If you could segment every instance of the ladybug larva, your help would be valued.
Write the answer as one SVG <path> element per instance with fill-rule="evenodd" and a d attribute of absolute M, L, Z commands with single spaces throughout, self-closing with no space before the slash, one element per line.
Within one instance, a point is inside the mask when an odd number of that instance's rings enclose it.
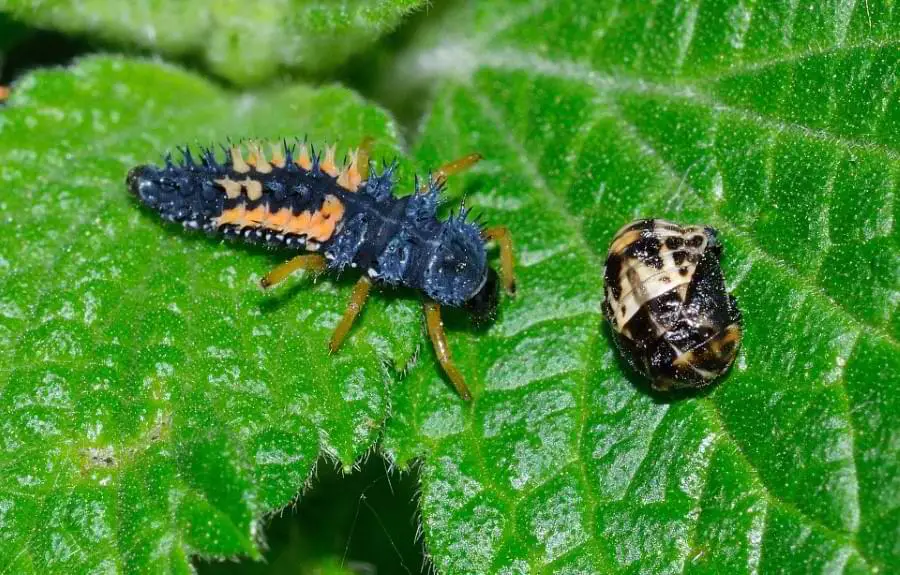
<path fill-rule="evenodd" d="M 650 379 L 654 389 L 697 388 L 708 385 L 727 370 L 734 360 L 742 337 L 741 313 L 733 296 L 727 293 L 719 261 L 723 250 L 715 229 L 707 226 L 683 226 L 661 219 L 643 219 L 628 224 L 617 232 L 609 250 L 604 273 L 605 291 L 603 311 L 610 324 L 620 351 L 633 368 Z"/>
<path fill-rule="evenodd" d="M 461 208 L 455 217 L 438 218 L 438 209 L 447 178 L 475 165 L 482 157 L 475 152 L 441 166 L 409 195 L 395 196 L 394 175 L 397 164 L 385 165 L 380 174 L 370 170 L 370 138 L 338 165 L 335 145 L 319 153 L 305 141 L 274 143 L 250 142 L 224 147 L 224 158 L 208 148 L 201 149 L 197 163 L 190 148 L 183 148 L 181 163 L 167 155 L 163 166 L 140 165 L 129 170 L 125 184 L 140 203 L 158 213 L 164 220 L 181 223 L 184 227 L 303 252 L 264 275 L 259 285 L 265 289 L 276 285 L 298 270 L 338 274 L 355 269 L 362 272 L 354 287 L 348 305 L 329 342 L 329 351 L 336 352 L 342 345 L 373 288 L 401 286 L 422 292 L 425 323 L 438 361 L 462 398 L 469 401 L 473 397 L 450 353 L 440 308 L 463 308 L 477 325 L 495 319 L 501 283 L 508 294 L 515 294 L 514 263 L 511 235 L 505 226 L 485 227 L 468 217 L 469 209 Z M 502 278 L 488 263 L 486 243 L 497 242 L 500 252 Z"/>

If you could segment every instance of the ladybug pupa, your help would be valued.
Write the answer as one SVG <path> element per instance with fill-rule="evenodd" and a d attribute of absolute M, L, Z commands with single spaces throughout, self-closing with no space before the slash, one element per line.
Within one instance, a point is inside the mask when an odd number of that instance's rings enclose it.
<path fill-rule="evenodd" d="M 735 298 L 727 292 L 720 264 L 722 249 L 716 230 L 707 226 L 682 226 L 662 219 L 643 219 L 627 224 L 616 233 L 609 250 L 604 273 L 605 293 L 603 312 L 610 324 L 618 348 L 631 367 L 649 379 L 656 390 L 705 387 L 725 373 L 734 361 L 742 338 L 742 317 Z"/>
<path fill-rule="evenodd" d="M 361 275 L 353 288 L 349 303 L 329 342 L 329 350 L 336 353 L 363 307 L 373 285 L 402 286 L 422 293 L 425 323 L 439 363 L 461 397 L 468 400 L 473 396 L 452 359 L 441 319 L 441 306 L 463 308 L 476 323 L 490 321 L 495 316 L 501 282 L 510 294 L 514 293 L 512 241 L 506 227 L 482 228 L 464 209 L 444 220 L 436 216 L 446 178 L 475 164 L 481 157 L 474 153 L 442 166 L 409 196 L 394 196 L 394 164 L 384 166 L 381 173 L 369 172 L 369 141 L 350 153 L 342 166 L 336 162 L 334 145 L 319 154 L 305 142 L 264 145 L 254 142 L 226 147 L 224 160 L 219 160 L 211 149 L 201 149 L 197 162 L 188 148 L 183 149 L 181 163 L 167 156 L 163 166 L 144 165 L 133 168 L 127 175 L 126 185 L 139 202 L 158 213 L 163 219 L 211 233 L 303 252 L 271 271 L 260 281 L 263 289 L 276 285 L 297 270 L 338 273 L 356 269 Z M 487 264 L 486 243 L 496 241 L 500 249 L 502 278 Z"/>

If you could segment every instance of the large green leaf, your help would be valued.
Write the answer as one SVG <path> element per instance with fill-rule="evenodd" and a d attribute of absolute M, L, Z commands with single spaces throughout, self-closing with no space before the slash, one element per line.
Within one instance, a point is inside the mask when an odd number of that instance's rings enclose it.
<path fill-rule="evenodd" d="M 114 0 L 60 1 L 0 0 L 0 12 L 6 11 L 33 25 L 131 43 L 153 50 L 181 57 L 197 58 L 219 75 L 233 82 L 247 84 L 268 78 L 285 69 L 298 69 L 320 73 L 344 62 L 346 58 L 370 45 L 383 34 L 395 28 L 404 16 L 424 5 L 423 0 L 342 0 L 335 2 L 320 0 L 274 0 L 266 2 L 248 2 L 241 0 L 194 0 L 187 2 L 176 0 L 161 0 L 153 2 L 122 2 Z"/>
<path fill-rule="evenodd" d="M 73 69 L 36 72 L 15 85 L 9 105 L 0 112 L 0 180 L 4 184 L 0 244 L 0 573 L 189 571 L 188 555 L 259 557 L 260 517 L 287 504 L 297 495 L 321 454 L 349 468 L 374 442 L 388 411 L 387 389 L 392 361 L 402 366 L 412 354 L 419 329 L 416 306 L 404 300 L 377 298 L 340 353 L 328 356 L 326 342 L 345 305 L 348 283 L 297 279 L 273 295 L 260 292 L 257 281 L 266 270 L 290 256 L 229 245 L 167 226 L 138 207 L 123 186 L 126 170 L 137 163 L 161 161 L 161 153 L 179 144 L 221 142 L 227 136 L 337 138 L 342 146 L 355 146 L 365 134 L 377 138 L 377 154 L 396 154 L 394 126 L 385 114 L 342 88 L 292 88 L 265 94 L 233 96 L 187 73 L 161 65 L 110 58 L 82 60 Z"/>
<path fill-rule="evenodd" d="M 306 480 L 319 452 L 349 465 L 374 442 L 391 407 L 383 443 L 398 463 L 422 456 L 424 526 L 428 548 L 441 572 L 817 572 L 890 572 L 900 561 L 900 318 L 900 240 L 896 231 L 900 113 L 897 87 L 900 10 L 887 3 L 759 5 L 730 2 L 591 3 L 478 2 L 441 12 L 397 70 L 436 89 L 414 151 L 423 167 L 478 149 L 488 157 L 472 174 L 451 181 L 451 193 L 467 192 L 491 222 L 511 225 L 519 250 L 520 292 L 489 331 L 479 333 L 450 317 L 450 343 L 477 399 L 465 405 L 451 391 L 427 348 L 402 382 L 383 363 L 403 367 L 422 337 L 412 300 L 376 298 L 342 353 L 330 358 L 322 352 L 352 281 L 296 281 L 271 297 L 257 292 L 256 279 L 285 256 L 226 245 L 162 225 L 131 203 L 121 184 L 127 168 L 183 141 L 306 133 L 350 145 L 369 133 L 391 154 L 397 141 L 388 117 L 342 90 L 297 88 L 257 95 L 232 95 L 174 69 L 108 58 L 83 61 L 72 70 L 36 73 L 15 86 L 13 102 L 0 113 L 0 209 L 0 572 L 187 571 L 187 555 L 258 557 L 259 517 L 289 502 Z M 726 239 L 725 271 L 747 318 L 745 345 L 733 373 L 707 396 L 673 398 L 650 396 L 624 373 L 599 317 L 600 274 L 607 244 L 617 226 L 642 214 L 717 225 Z"/>
<path fill-rule="evenodd" d="M 454 332 L 451 344 L 477 399 L 469 406 L 452 397 L 428 354 L 400 387 L 385 438 L 386 449 L 401 463 L 422 455 L 424 529 L 428 548 L 441 573 L 624 572 L 634 573 L 893 572 L 900 566 L 900 206 L 900 9 L 893 2 L 751 2 L 731 0 L 639 2 L 465 2 L 445 15 L 397 67 L 408 82 L 433 86 L 435 98 L 422 125 L 415 153 L 424 165 L 475 150 L 488 158 L 465 183 L 470 203 L 482 208 L 490 223 L 510 225 L 519 251 L 519 298 L 504 303 L 499 320 L 488 333 Z M 600 315 L 602 265 L 614 230 L 641 215 L 716 226 L 725 238 L 724 271 L 746 317 L 746 339 L 732 374 L 709 394 L 691 397 L 652 396 L 625 374 Z"/>

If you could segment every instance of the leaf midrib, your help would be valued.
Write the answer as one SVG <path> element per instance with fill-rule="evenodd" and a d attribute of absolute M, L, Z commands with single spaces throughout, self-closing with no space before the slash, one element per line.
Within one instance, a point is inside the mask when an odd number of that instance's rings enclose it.
<path fill-rule="evenodd" d="M 504 145 L 516 153 L 523 173 L 534 183 L 534 189 L 540 193 L 540 198 L 554 211 L 571 219 L 561 199 L 551 193 L 541 174 L 534 167 L 534 163 L 528 160 L 528 151 L 518 142 L 508 137 Z M 565 471 L 574 466 L 587 493 L 586 499 L 593 501 L 594 497 L 584 463 L 578 455 L 576 448 L 575 460 L 565 462 L 538 484 L 530 485 L 523 493 L 531 493 L 558 477 Z M 578 397 L 579 426 L 577 446 L 580 442 L 588 414 L 587 403 L 590 381 L 590 370 L 585 366 L 578 370 L 580 377 Z M 463 433 L 467 436 L 467 443 L 473 447 L 478 465 L 485 477 L 489 475 L 486 460 L 481 448 L 483 434 L 482 430 L 470 424 Z M 580 224 L 574 227 L 572 247 L 580 243 L 581 251 L 595 265 L 600 265 L 595 253 L 588 248 L 588 243 L 581 229 Z M 515 518 L 522 498 L 510 498 L 500 489 L 486 488 L 510 508 L 510 517 Z M 515 534 L 516 529 L 515 520 L 506 520 L 502 534 L 495 547 L 495 552 L 501 550 Z M 499 125 L 507 125 L 487 99 L 479 98 L 479 104 L 486 116 L 490 116 Z M 594 557 L 604 557 L 596 547 L 597 537 L 588 529 L 587 540 L 577 547 L 594 546 Z M 528 558 L 531 567 L 545 563 L 542 549 L 536 549 Z M 587 343 L 587 347 L 600 347 L 601 332 L 597 329 Z M 586 525 L 594 525 L 594 507 L 588 505 Z M 426 439 L 430 452 L 440 442 Z M 445 94 L 448 107 L 452 109 L 452 93 Z M 494 568 L 499 557 L 495 554 L 491 564 Z M 571 550 L 553 561 L 558 561 L 570 554 Z M 455 130 L 456 126 L 450 122 L 448 130 Z M 447 122 L 453 116 L 452 111 L 447 114 Z M 548 318 L 543 321 L 552 321 L 558 318 Z M 594 315 L 599 319 L 600 315 L 598 310 Z M 591 313 L 584 311 L 577 315 Z M 482 393 L 491 393 L 490 389 Z"/>
<path fill-rule="evenodd" d="M 874 150 L 893 160 L 900 160 L 900 151 L 880 142 L 852 137 L 832 132 L 826 129 L 812 128 L 801 123 L 773 118 L 746 108 L 722 103 L 709 94 L 707 86 L 714 84 L 720 77 L 677 78 L 668 83 L 636 76 L 608 73 L 596 70 L 581 62 L 570 60 L 550 60 L 539 54 L 516 49 L 496 49 L 477 57 L 475 51 L 468 52 L 476 61 L 475 67 L 511 72 L 523 72 L 586 84 L 594 88 L 601 97 L 609 93 L 653 95 L 686 99 L 716 111 L 727 112 L 774 130 L 795 132 L 808 137 L 841 145 L 847 147 Z M 722 78 L 741 75 L 741 68 L 729 70 Z M 900 41 L 884 43 L 884 47 L 900 47 Z M 782 61 L 772 61 L 774 66 Z"/>
<path fill-rule="evenodd" d="M 772 58 L 763 58 L 742 63 L 706 76 L 692 76 L 683 73 L 681 79 L 702 78 L 708 81 L 715 81 L 743 73 L 752 73 L 759 70 L 783 64 L 791 64 L 805 59 L 834 54 L 844 51 L 870 48 L 879 49 L 893 46 L 899 42 L 893 38 L 886 39 L 865 37 L 858 41 L 849 44 L 845 43 L 848 29 L 859 3 L 855 2 L 842 24 L 844 34 L 839 38 L 835 37 L 833 43 L 810 44 L 797 51 L 794 46 L 787 47 L 782 55 Z M 498 24 L 489 28 L 475 38 L 464 43 L 476 48 L 472 53 L 481 55 L 497 52 L 491 48 L 490 43 L 507 31 L 532 16 L 544 10 L 552 3 L 548 0 L 532 0 L 522 10 L 512 12 L 506 17 L 497 19 Z M 700 7 L 698 3 L 690 7 L 694 12 L 693 19 L 687 18 L 681 30 L 684 37 L 679 40 L 679 55 L 676 59 L 675 69 L 680 72 L 693 43 L 696 26 L 696 17 Z M 620 10 L 621 0 L 615 0 L 616 6 L 608 12 L 602 27 L 594 31 L 595 38 L 602 36 L 615 25 L 622 15 Z M 785 42 L 792 36 L 799 3 L 795 2 L 790 5 L 790 11 L 785 20 L 786 28 L 782 30 Z M 456 43 L 463 46 L 460 37 L 443 42 L 444 45 Z M 865 6 L 867 12 L 870 29 L 872 22 L 867 0 Z M 743 38 L 734 37 L 733 42 L 742 42 Z M 743 32 L 745 34 L 751 29 L 749 24 Z M 642 32 L 649 31 L 646 26 Z M 750 11 L 753 16 L 752 5 Z"/>

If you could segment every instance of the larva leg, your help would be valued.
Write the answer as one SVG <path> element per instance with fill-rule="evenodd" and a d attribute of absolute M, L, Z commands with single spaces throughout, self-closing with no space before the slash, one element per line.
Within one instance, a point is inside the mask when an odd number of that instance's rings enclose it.
<path fill-rule="evenodd" d="M 483 236 L 487 241 L 496 241 L 500 250 L 501 267 L 504 285 L 505 290 L 511 295 L 514 295 L 516 291 L 516 285 L 514 273 L 514 255 L 511 235 L 508 229 L 503 225 L 484 229 Z"/>
<path fill-rule="evenodd" d="M 279 283 L 295 272 L 301 269 L 317 272 L 323 271 L 326 267 L 326 260 L 321 255 L 311 254 L 306 254 L 297 256 L 286 262 L 276 267 L 263 277 L 260 283 L 262 288 L 269 288 Z"/>
<path fill-rule="evenodd" d="M 451 176 L 464 171 L 470 168 L 480 161 L 484 157 L 478 153 L 472 153 L 442 165 L 434 172 L 433 172 L 429 181 L 419 189 L 419 193 L 423 193 L 427 191 L 431 185 L 441 185 Z"/>
<path fill-rule="evenodd" d="M 472 396 L 461 374 L 453 361 L 447 340 L 445 335 L 440 313 L 440 306 L 435 302 L 427 300 L 424 304 L 424 311 L 428 333 L 432 342 L 437 358 L 442 368 L 449 378 L 460 396 L 467 401 L 471 400 Z"/>
<path fill-rule="evenodd" d="M 356 318 L 364 306 L 373 283 L 366 276 L 362 276 L 355 285 L 352 292 L 350 300 L 343 316 L 333 334 L 329 344 L 329 350 L 333 353 L 338 350 L 349 332 Z"/>

